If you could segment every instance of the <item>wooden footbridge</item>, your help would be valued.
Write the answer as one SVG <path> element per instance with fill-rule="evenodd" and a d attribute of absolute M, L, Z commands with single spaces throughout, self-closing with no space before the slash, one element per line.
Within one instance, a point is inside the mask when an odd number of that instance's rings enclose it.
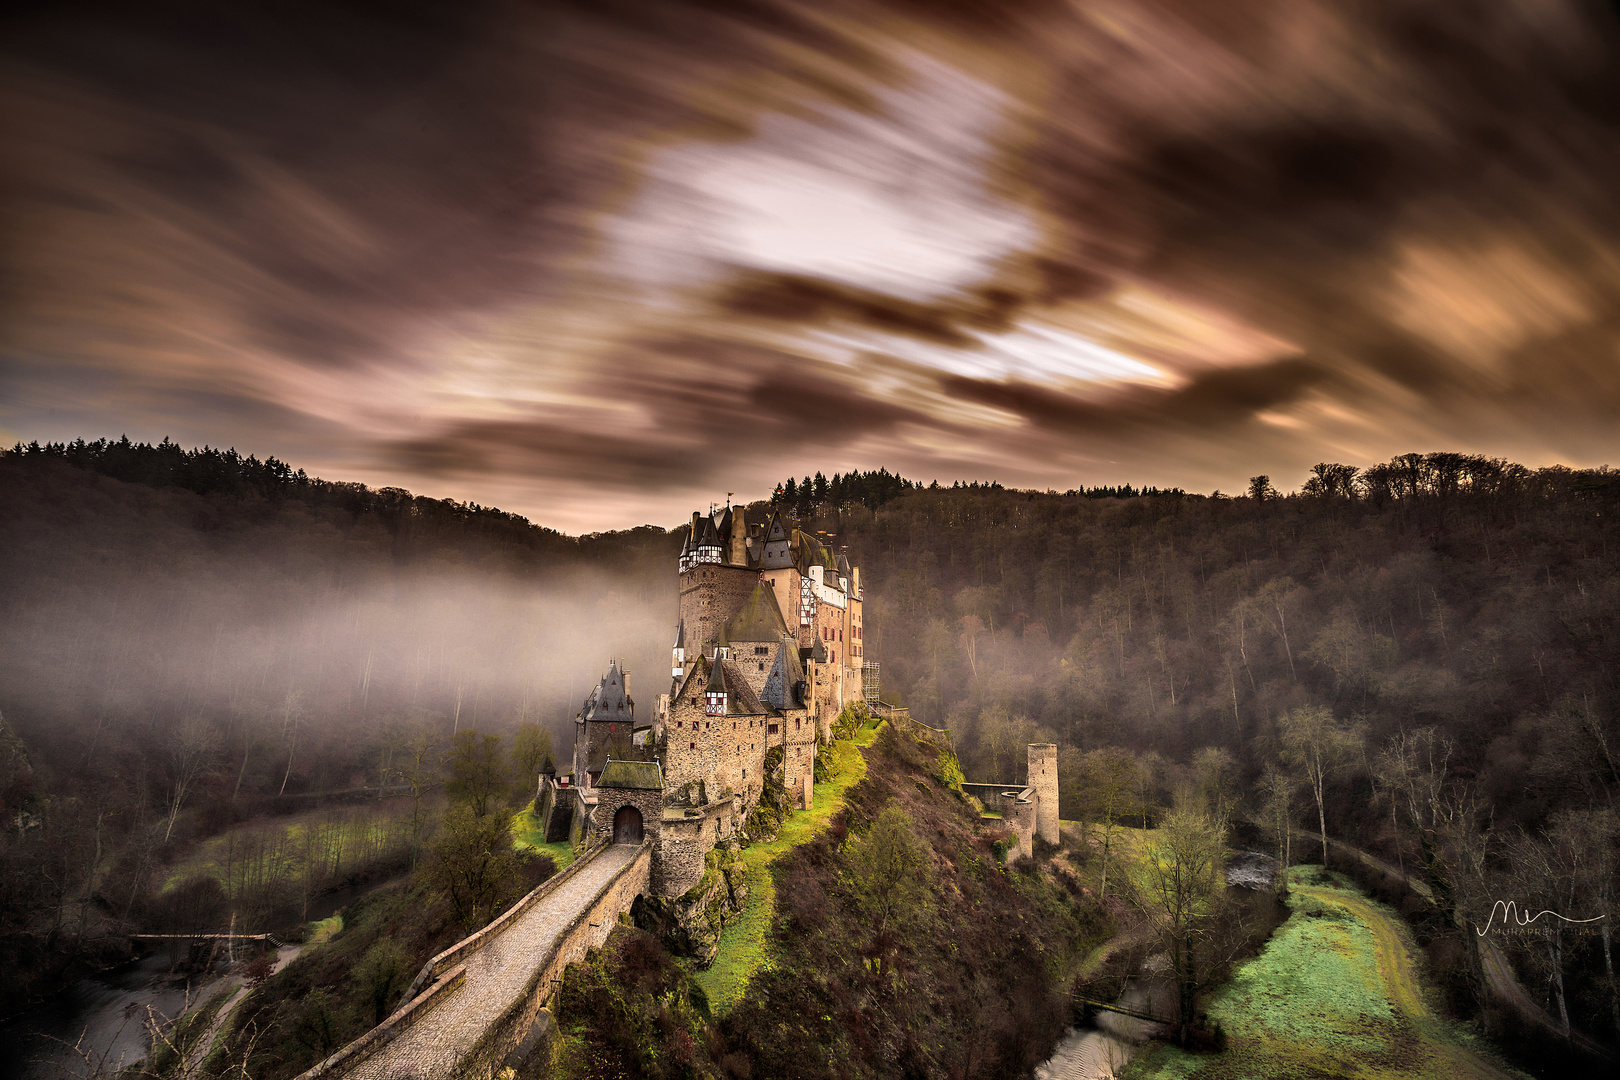
<path fill-rule="evenodd" d="M 1171 1025 L 1175 1023 L 1174 1019 L 1157 1016 L 1147 1012 L 1077 996 L 1072 999 L 1086 1008 L 1088 1012 L 1100 1010 L 1114 1013 L 1157 1024 Z"/>

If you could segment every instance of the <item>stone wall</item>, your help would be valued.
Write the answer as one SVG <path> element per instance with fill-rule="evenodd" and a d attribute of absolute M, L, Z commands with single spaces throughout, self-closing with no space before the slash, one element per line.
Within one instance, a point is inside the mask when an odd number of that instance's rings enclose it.
<path fill-rule="evenodd" d="M 458 1069 L 453 1080 L 494 1080 L 509 1055 L 521 1044 L 552 997 L 567 965 L 584 959 L 588 950 L 602 947 L 621 914 L 630 911 L 636 897 L 650 888 L 651 842 L 645 842 L 634 860 L 625 866 L 570 923 L 557 938 L 537 974 L 529 981 L 522 999 L 493 1024 Z"/>
<path fill-rule="evenodd" d="M 598 804 L 592 816 L 592 837 L 594 843 L 609 843 L 613 841 L 614 819 L 621 806 L 632 805 L 641 813 L 644 835 L 657 843 L 663 812 L 663 791 L 657 790 L 599 787 L 594 789 Z"/>
<path fill-rule="evenodd" d="M 735 818 L 731 813 L 732 799 L 722 804 L 706 807 L 689 816 L 684 811 L 668 810 L 662 823 L 653 865 L 650 891 L 658 896 L 673 897 L 682 895 L 698 883 L 704 874 L 706 853 L 715 846 L 717 828 L 724 834 L 726 823 L 735 824 Z"/>
<path fill-rule="evenodd" d="M 761 764 L 767 744 L 767 716 L 738 716 L 714 717 L 706 716 L 701 688 L 696 688 L 672 702 L 666 732 L 665 790 L 675 790 L 694 780 L 705 781 L 711 800 L 729 791 L 751 803 L 757 798 L 762 780 Z"/>
<path fill-rule="evenodd" d="M 679 576 L 679 614 L 686 633 L 686 662 L 695 660 L 701 645 L 716 638 L 721 627 L 740 610 L 760 578 L 759 572 L 745 567 L 716 564 L 702 564 Z"/>
<path fill-rule="evenodd" d="M 800 647 L 809 647 L 814 641 L 813 627 L 801 625 L 800 612 L 802 593 L 802 579 L 797 569 L 792 567 L 765 570 L 760 576 L 768 583 L 774 592 L 778 605 L 790 633 L 794 634 Z"/>
<path fill-rule="evenodd" d="M 745 679 L 756 695 L 762 695 L 772 667 L 779 642 L 731 642 L 735 668 L 743 674 Z"/>
<path fill-rule="evenodd" d="M 1004 825 L 1017 836 L 1018 846 L 1007 854 L 1009 863 L 1019 857 L 1034 856 L 1033 841 L 1036 820 L 1037 800 L 1033 789 L 1025 788 L 1020 791 L 1005 791 L 1001 793 L 997 808 L 1001 812 Z"/>

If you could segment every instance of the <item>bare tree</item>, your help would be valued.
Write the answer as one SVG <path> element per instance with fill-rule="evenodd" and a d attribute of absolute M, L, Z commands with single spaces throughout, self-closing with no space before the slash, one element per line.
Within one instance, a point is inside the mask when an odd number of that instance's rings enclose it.
<path fill-rule="evenodd" d="M 959 642 L 968 659 L 973 676 L 977 679 L 977 640 L 985 631 L 985 624 L 977 615 L 969 614 L 961 616 L 959 623 L 961 630 Z"/>
<path fill-rule="evenodd" d="M 1284 761 L 1301 770 L 1311 788 L 1319 814 L 1319 825 L 1322 837 L 1324 866 L 1328 861 L 1329 848 L 1325 822 L 1325 787 L 1327 778 L 1355 758 L 1364 738 L 1364 726 L 1346 724 L 1336 719 L 1328 709 L 1320 706 L 1303 706 L 1291 710 L 1280 722 Z"/>
<path fill-rule="evenodd" d="M 1440 822 L 1452 751 L 1452 745 L 1431 726 L 1411 732 L 1400 731 L 1389 738 L 1373 765 L 1374 777 L 1390 801 L 1392 817 L 1404 822 L 1414 836 L 1419 838 L 1426 876 L 1432 877 L 1432 862 L 1437 852 L 1433 844 L 1422 846 L 1422 837 L 1436 829 Z"/>
<path fill-rule="evenodd" d="M 1268 763 L 1259 783 L 1266 819 L 1276 831 L 1278 857 L 1284 872 L 1291 863 L 1292 818 L 1294 799 L 1301 782 L 1297 775 L 1276 763 Z"/>
<path fill-rule="evenodd" d="M 1194 784 L 1200 804 L 1216 821 L 1224 832 L 1230 822 L 1233 807 L 1237 800 L 1239 785 L 1237 761 L 1228 750 L 1217 747 L 1203 747 L 1196 751 L 1193 760 Z"/>
<path fill-rule="evenodd" d="M 411 864 L 414 869 L 420 854 L 424 820 L 422 801 L 428 792 L 439 783 L 439 757 L 437 740 L 426 727 L 420 727 L 412 734 L 396 759 L 396 773 L 408 787 L 412 803 L 411 832 Z"/>
<path fill-rule="evenodd" d="M 220 743 L 219 735 L 213 724 L 199 715 L 195 715 L 182 722 L 171 737 L 169 749 L 168 822 L 163 840 L 167 843 L 186 799 L 196 782 L 208 774 L 214 766 Z"/>
<path fill-rule="evenodd" d="M 1107 747 L 1087 752 L 1081 761 L 1087 817 L 1097 821 L 1102 835 L 1102 866 L 1099 896 L 1105 899 L 1112 851 L 1112 840 L 1121 817 L 1133 809 L 1133 797 L 1138 786 L 1140 767 L 1135 756 L 1121 747 Z"/>

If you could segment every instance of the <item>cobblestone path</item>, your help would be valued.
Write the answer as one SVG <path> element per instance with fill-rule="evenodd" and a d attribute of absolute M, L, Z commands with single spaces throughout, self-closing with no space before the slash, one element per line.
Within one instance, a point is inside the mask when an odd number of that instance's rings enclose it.
<path fill-rule="evenodd" d="M 541 965 L 552 942 L 599 890 L 639 853 L 639 845 L 617 844 L 605 850 L 568 882 L 540 901 L 482 948 L 467 957 L 465 983 L 439 1000 L 412 1026 L 346 1074 L 354 1080 L 428 1080 L 447 1076 L 486 1031 L 487 1027 L 520 997 L 527 983 Z"/>

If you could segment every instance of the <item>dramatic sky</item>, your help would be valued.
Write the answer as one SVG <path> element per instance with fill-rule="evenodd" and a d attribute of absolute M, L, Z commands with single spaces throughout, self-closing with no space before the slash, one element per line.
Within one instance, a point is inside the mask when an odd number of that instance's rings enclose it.
<path fill-rule="evenodd" d="M 784 475 L 884 466 L 924 479 L 985 478 L 1040 488 L 1129 481 L 1233 490 L 1260 471 L 1291 489 L 1321 459 L 1363 464 L 1409 450 L 1460 449 L 1543 464 L 1620 462 L 1620 35 L 1611 9 L 1542 0 L 949 2 L 896 0 L 193 4 L 25 4 L 0 33 L 0 440 L 129 434 L 276 455 L 319 474 L 499 505 L 571 531 L 677 520 L 729 491 L 756 498 Z"/>

